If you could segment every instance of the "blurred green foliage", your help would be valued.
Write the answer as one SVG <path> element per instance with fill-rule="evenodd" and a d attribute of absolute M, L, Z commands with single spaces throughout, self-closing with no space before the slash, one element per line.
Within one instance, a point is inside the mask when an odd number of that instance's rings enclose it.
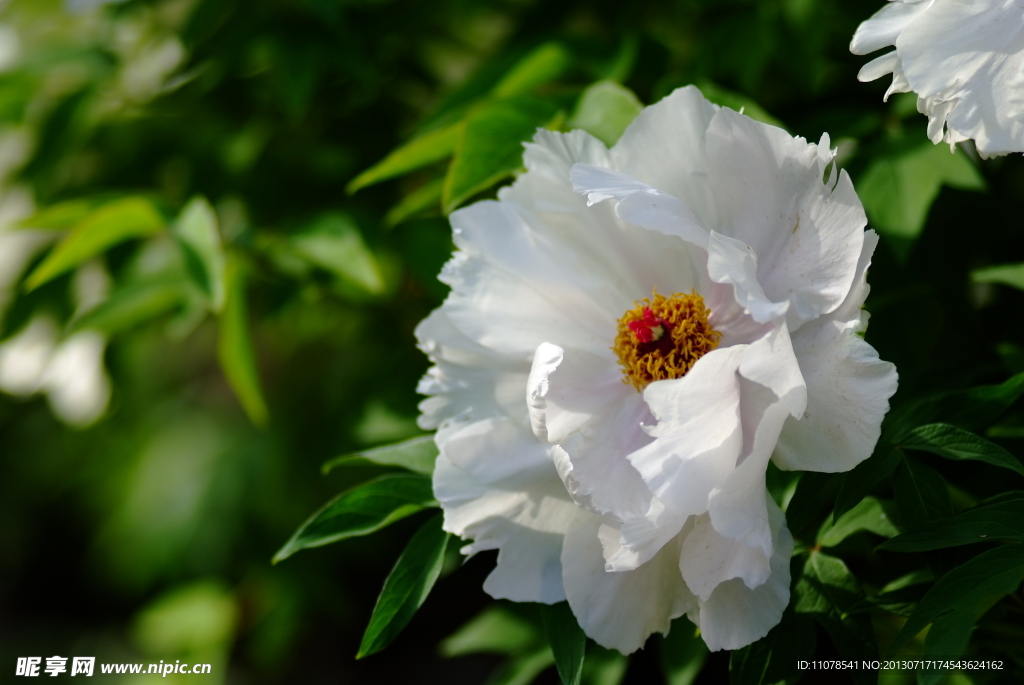
<path fill-rule="evenodd" d="M 994 496 L 1017 487 L 1024 427 L 1018 380 L 995 386 L 1024 369 L 1023 164 L 1019 156 L 981 162 L 967 145 L 953 154 L 927 143 L 910 95 L 882 103 L 885 84 L 856 82 L 861 60 L 846 51 L 857 24 L 878 9 L 879 0 L 652 0 L 646 3 L 414 0 L 10 0 L 0 6 L 0 483 L 0 662 L 35 654 L 94 655 L 106 662 L 184 659 L 214 663 L 212 682 L 557 682 L 559 670 L 594 685 L 660 682 L 793 682 L 796 658 L 875 657 L 902 643 L 900 655 L 962 653 L 1006 661 L 1002 674 L 955 674 L 959 682 L 1012 682 L 1023 673 L 1019 544 L 994 541 L 911 553 L 923 535 L 955 536 L 993 511 L 1018 511 Z M 452 249 L 445 214 L 507 183 L 520 169 L 521 145 L 539 127 L 585 129 L 612 144 L 642 105 L 692 82 L 712 100 L 815 141 L 827 131 L 883 239 L 872 268 L 869 341 L 900 370 L 901 386 L 876 455 L 849 474 L 773 475 L 797 542 L 793 607 L 767 639 L 730 655 L 708 654 L 686 619 L 630 660 L 589 643 L 581 671 L 571 650 L 551 652 L 537 608 L 489 602 L 480 588 L 494 556 L 482 553 L 460 568 L 457 547 L 431 535 L 428 495 L 377 506 L 374 521 L 326 507 L 299 531 L 286 551 L 345 540 L 271 566 L 270 560 L 311 512 L 383 482 L 424 482 L 422 476 L 381 474 L 405 467 L 428 473 L 434 454 L 421 448 L 371 449 L 417 436 L 415 382 L 427 367 L 411 331 L 446 294 L 436 275 Z M 960 577 L 992 577 L 964 595 Z M 392 641 L 386 657 L 353 658 Z M 886 682 L 911 682 L 910 674 L 888 674 Z M 392 591 L 373 609 L 386 577 Z"/>

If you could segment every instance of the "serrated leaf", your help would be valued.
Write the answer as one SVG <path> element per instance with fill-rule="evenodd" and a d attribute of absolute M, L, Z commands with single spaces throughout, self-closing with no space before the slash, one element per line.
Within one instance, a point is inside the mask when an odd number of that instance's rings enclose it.
<path fill-rule="evenodd" d="M 902 528 L 908 530 L 932 521 L 950 517 L 953 513 L 947 484 L 940 474 L 929 467 L 904 456 L 893 477 L 893 490 Z"/>
<path fill-rule="evenodd" d="M 924 226 L 930 208 L 943 185 L 966 190 L 980 190 L 985 187 L 984 180 L 976 168 L 959 148 L 953 155 L 946 146 L 925 143 L 875 160 L 864 173 L 858 184 L 858 193 L 872 222 L 881 234 L 911 240 L 916 238 Z"/>
<path fill-rule="evenodd" d="M 982 553 L 943 575 L 925 595 L 892 642 L 888 652 L 890 656 L 925 627 L 943 615 L 955 611 L 975 611 L 980 603 L 989 601 L 991 596 L 1002 596 L 1015 591 L 1024 577 L 1024 545 L 1015 544 L 1002 546 Z"/>
<path fill-rule="evenodd" d="M 380 651 L 392 642 L 412 618 L 428 596 L 440 573 L 443 564 L 449 535 L 442 528 L 443 516 L 437 515 L 429 520 L 412 536 L 387 579 L 376 604 L 356 657 L 360 659 Z"/>
<path fill-rule="evenodd" d="M 543 628 L 554 657 L 556 668 L 563 685 L 580 685 L 583 670 L 586 642 L 586 636 L 569 606 L 567 600 L 551 605 L 541 604 L 540 609 Z"/>
<path fill-rule="evenodd" d="M 190 296 L 190 286 L 184 279 L 166 278 L 157 280 L 127 283 L 113 292 L 106 300 L 73 321 L 69 328 L 68 334 L 87 329 L 98 330 L 108 335 L 112 335 L 128 329 L 180 308 L 187 302 Z"/>
<path fill-rule="evenodd" d="M 1004 497 L 990 503 L 983 503 L 951 518 L 925 523 L 880 545 L 875 549 L 899 552 L 918 552 L 959 546 L 1002 539 L 1024 541 L 1024 493 L 1013 493 L 1013 497 Z"/>
<path fill-rule="evenodd" d="M 581 129 L 595 136 L 609 147 L 615 144 L 629 125 L 644 107 L 631 90 L 612 81 L 601 81 L 591 85 L 584 90 L 580 97 L 575 111 L 566 125 L 572 129 Z"/>
<path fill-rule="evenodd" d="M 794 494 L 786 510 L 786 517 L 789 528 L 797 534 L 816 517 L 826 505 L 834 499 L 842 483 L 843 474 L 835 474 L 806 472 L 801 475 Z"/>
<path fill-rule="evenodd" d="M 397 204 L 391 208 L 385 216 L 384 223 L 388 226 L 394 226 L 406 220 L 431 210 L 438 211 L 440 207 L 444 184 L 444 178 L 440 177 L 427 183 L 406 196 Z"/>
<path fill-rule="evenodd" d="M 454 157 L 446 176 L 442 201 L 445 213 L 449 213 L 466 200 L 512 174 L 522 167 L 523 143 L 532 139 L 537 129 L 550 121 L 557 111 L 556 106 L 547 101 L 523 96 L 485 103 L 471 110 L 466 119 L 464 128 L 456 146 Z"/>
<path fill-rule="evenodd" d="M 274 563 L 284 560 L 299 550 L 326 545 L 346 538 L 365 535 L 376 531 L 425 508 L 436 506 L 432 491 L 430 479 L 418 474 L 393 474 L 383 476 L 360 485 L 343 493 L 328 503 L 303 523 L 290 539 L 274 557 Z"/>
<path fill-rule="evenodd" d="M 174 224 L 173 231 L 183 249 L 189 274 L 193 277 L 200 290 L 209 298 L 210 309 L 215 312 L 219 312 L 223 309 L 225 300 L 225 257 L 216 214 L 205 198 L 196 197 L 187 204 Z"/>
<path fill-rule="evenodd" d="M 802 574 L 795 588 L 796 599 L 794 605 L 794 613 L 811 615 L 826 629 L 843 659 L 877 659 L 878 651 L 870 621 L 866 615 L 854 613 L 856 609 L 864 600 L 864 595 L 857 581 L 842 560 L 813 550 L 805 562 Z M 856 672 L 851 674 L 857 682 L 872 682 L 868 672 Z"/>
<path fill-rule="evenodd" d="M 462 121 L 422 134 L 388 154 L 382 161 L 361 173 L 347 185 L 346 192 L 352 194 L 363 188 L 407 173 L 450 157 L 453 153 L 462 128 Z"/>
<path fill-rule="evenodd" d="M 365 243 L 357 227 L 347 216 L 337 213 L 329 213 L 320 217 L 305 231 L 293 237 L 291 241 L 297 253 L 308 262 L 326 270 L 338 278 L 371 294 L 380 294 L 386 286 L 376 259 Z"/>
<path fill-rule="evenodd" d="M 154 235 L 164 228 L 164 220 L 148 200 L 137 197 L 130 197 L 109 202 L 91 211 L 78 221 L 28 277 L 24 286 L 29 290 L 34 289 L 91 259 L 103 253 L 110 248 L 126 240 Z"/>
<path fill-rule="evenodd" d="M 227 379 L 249 418 L 255 425 L 263 425 L 268 420 L 268 410 L 261 390 L 254 352 L 248 326 L 246 293 L 247 267 L 240 257 L 234 255 L 226 262 L 225 275 L 226 292 L 224 308 L 219 320 L 218 359 Z"/>
<path fill-rule="evenodd" d="M 979 461 L 1014 471 L 1024 476 L 1024 467 L 1019 460 L 1003 448 L 981 437 L 952 425 L 939 423 L 919 426 L 901 439 L 900 446 L 904 448 L 925 451 L 949 459 L 958 461 L 967 460 Z"/>
<path fill-rule="evenodd" d="M 900 452 L 888 445 L 880 442 L 872 456 L 857 466 L 843 477 L 841 486 L 837 497 L 833 517 L 841 517 L 865 498 L 872 489 L 893 472 L 900 462 Z"/>
<path fill-rule="evenodd" d="M 527 93 L 558 78 L 570 63 L 570 54 L 561 44 L 552 42 L 538 46 L 513 66 L 492 91 L 495 97 L 502 98 Z"/>
<path fill-rule="evenodd" d="M 988 267 L 971 271 L 970 274 L 972 280 L 977 283 L 995 283 L 1007 285 L 1020 290 L 1024 290 L 1024 263 L 1006 264 Z"/>
<path fill-rule="evenodd" d="M 772 629 L 766 637 L 731 653 L 729 665 L 730 681 L 731 685 L 774 685 L 780 683 L 793 684 L 799 678 L 798 661 L 812 658 L 816 645 L 814 624 L 808 617 L 796 614 L 791 608 L 787 608 L 779 624 Z"/>
<path fill-rule="evenodd" d="M 441 643 L 439 649 L 441 654 L 448 658 L 480 653 L 489 653 L 509 655 L 531 652 L 544 645 L 543 635 L 533 624 L 502 606 L 491 606 L 472 619 Z"/>
<path fill-rule="evenodd" d="M 351 453 L 334 458 L 323 465 L 322 472 L 326 474 L 336 467 L 369 463 L 390 466 L 399 466 L 421 474 L 429 475 L 433 473 L 438 451 L 433 435 L 419 437 L 389 445 Z"/>
<path fill-rule="evenodd" d="M 823 547 L 834 547 L 851 535 L 861 531 L 868 531 L 886 538 L 896 536 L 899 532 L 892 520 L 893 503 L 883 502 L 873 497 L 866 497 L 857 505 L 845 513 L 830 526 L 828 521 L 818 536 L 817 543 Z"/>

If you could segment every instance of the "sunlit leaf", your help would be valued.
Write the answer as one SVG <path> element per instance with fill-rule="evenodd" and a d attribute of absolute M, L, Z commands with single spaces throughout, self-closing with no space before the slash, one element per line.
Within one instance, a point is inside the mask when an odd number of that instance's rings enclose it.
<path fill-rule="evenodd" d="M 426 522 L 410 539 L 386 581 L 376 604 L 356 657 L 358 659 L 380 651 L 393 641 L 414 615 L 426 599 L 439 575 L 444 561 L 448 535 L 442 528 L 443 516 L 437 515 Z"/>
<path fill-rule="evenodd" d="M 481 653 L 502 654 L 506 655 L 531 652 L 544 645 L 544 637 L 538 627 L 504 607 L 498 606 L 490 606 L 441 643 L 440 648 L 441 655 L 452 657 Z"/>
<path fill-rule="evenodd" d="M 325 463 L 321 469 L 325 475 L 333 469 L 342 466 L 372 464 L 396 466 L 427 475 L 432 474 L 438 454 L 438 450 L 433 435 L 413 438 L 399 443 L 351 453 L 337 457 Z"/>
<path fill-rule="evenodd" d="M 521 96 L 483 104 L 473 109 L 467 117 L 463 131 L 456 146 L 455 155 L 446 176 L 442 202 L 445 212 L 450 212 L 475 194 L 484 190 L 522 167 L 523 142 L 532 139 L 537 128 L 549 122 L 558 109 L 548 101 Z"/>
<path fill-rule="evenodd" d="M 563 685 L 580 685 L 583 671 L 586 642 L 587 638 L 567 602 L 563 601 L 552 605 L 540 604 L 543 629 L 554 656 L 556 668 Z"/>
<path fill-rule="evenodd" d="M 692 685 L 699 674 L 709 654 L 708 648 L 690 620 L 686 616 L 673 620 L 669 634 L 660 637 L 659 648 L 663 673 L 668 685 Z"/>
<path fill-rule="evenodd" d="M 401 175 L 447 158 L 452 155 L 463 126 L 462 121 L 425 133 L 400 147 L 392 152 L 380 162 L 361 173 L 349 183 L 346 189 L 349 194 L 355 193 L 360 189 Z"/>
<path fill-rule="evenodd" d="M 1024 476 L 1024 467 L 1019 460 L 1003 448 L 981 437 L 952 425 L 939 423 L 920 426 L 901 439 L 900 443 L 902 448 L 924 451 L 949 459 L 959 461 L 967 460 L 984 462 L 991 465 L 1014 471 Z"/>
<path fill-rule="evenodd" d="M 185 253 L 188 270 L 201 290 L 210 299 L 210 308 L 217 313 L 223 309 L 225 298 L 225 257 L 216 214 L 205 198 L 196 197 L 185 206 L 173 227 L 174 234 L 178 239 Z"/>
<path fill-rule="evenodd" d="M 87 216 L 100 204 L 99 200 L 92 198 L 64 201 L 44 208 L 31 216 L 18 222 L 18 227 L 32 229 L 45 229 L 64 230 L 69 229 Z"/>
<path fill-rule="evenodd" d="M 188 299 L 190 286 L 184 279 L 164 278 L 163 279 L 128 283 L 116 290 L 103 302 L 72 322 L 69 333 L 87 329 L 98 330 L 110 335 L 129 329 L 180 308 Z"/>
<path fill-rule="evenodd" d="M 529 685 L 534 682 L 538 675 L 554 663 L 554 658 L 550 649 L 545 648 L 512 659 L 501 667 L 496 675 L 488 679 L 488 685 Z"/>
<path fill-rule="evenodd" d="M 887 502 L 883 502 L 873 497 L 866 497 L 858 504 L 841 516 L 832 524 L 828 521 L 818 536 L 817 543 L 823 547 L 834 547 L 851 535 L 863 531 L 868 531 L 883 537 L 893 537 L 899 533 L 892 519 L 893 504 Z"/>
<path fill-rule="evenodd" d="M 931 622 L 950 611 L 963 611 L 974 612 L 978 604 L 991 596 L 1001 596 L 1016 590 L 1024 576 L 1024 545 L 1006 545 L 982 553 L 965 563 L 953 569 L 939 579 L 923 598 L 894 639 L 889 648 L 889 655 L 895 654 L 899 648 Z"/>
<path fill-rule="evenodd" d="M 984 180 L 974 165 L 960 149 L 951 155 L 948 147 L 925 142 L 918 146 L 879 158 L 871 164 L 858 181 L 857 188 L 873 226 L 884 235 L 910 240 L 915 239 L 923 228 L 930 208 L 943 185 L 965 190 L 982 190 L 985 186 Z"/>
<path fill-rule="evenodd" d="M 925 523 L 880 545 L 877 549 L 898 552 L 918 552 L 1002 539 L 1024 541 L 1024 493 L 1017 492 L 1007 494 L 993 501 L 980 504 L 951 518 Z"/>
<path fill-rule="evenodd" d="M 299 550 L 326 545 L 346 538 L 369 534 L 425 508 L 435 506 L 430 479 L 418 474 L 393 474 L 379 477 L 345 492 L 332 500 L 303 523 L 288 542 L 274 556 L 274 563 L 284 560 Z"/>
<path fill-rule="evenodd" d="M 1008 264 L 993 266 L 975 270 L 970 273 L 972 280 L 977 283 L 997 283 L 1011 286 L 1020 290 L 1024 290 L 1024 263 Z"/>
<path fill-rule="evenodd" d="M 376 259 L 365 243 L 356 225 L 345 214 L 329 213 L 320 217 L 305 231 L 293 237 L 292 242 L 298 254 L 311 263 L 330 272 L 340 279 L 371 294 L 380 294 L 384 289 L 385 284 Z"/>
<path fill-rule="evenodd" d="M 219 321 L 218 359 L 227 379 L 251 421 L 259 426 L 267 422 L 268 412 L 261 388 L 248 322 L 246 294 L 247 266 L 239 256 L 232 256 L 227 262 L 225 270 L 226 294 L 225 305 Z"/>
<path fill-rule="evenodd" d="M 130 197 L 109 202 L 90 212 L 74 224 L 69 233 L 61 239 L 45 259 L 27 278 L 25 284 L 27 289 L 31 290 L 101 254 L 110 248 L 126 240 L 154 235 L 164 228 L 165 222 L 150 202 L 144 198 Z"/>
<path fill-rule="evenodd" d="M 566 125 L 572 129 L 582 129 L 593 135 L 610 147 L 614 145 L 628 126 L 644 107 L 632 91 L 612 81 L 601 81 L 588 87 L 581 95 L 574 113 Z"/>
<path fill-rule="evenodd" d="M 559 43 L 545 43 L 532 51 L 519 61 L 499 82 L 492 91 L 495 96 L 501 98 L 528 93 L 538 87 L 548 83 L 559 77 L 570 63 L 570 56 L 567 50 Z"/>
<path fill-rule="evenodd" d="M 410 218 L 431 210 L 439 211 L 444 185 L 444 177 L 429 182 L 406 196 L 385 215 L 385 225 L 394 226 Z"/>
<path fill-rule="evenodd" d="M 825 628 L 842 657 L 856 660 L 877 658 L 878 651 L 870 621 L 866 615 L 852 613 L 865 598 L 859 584 L 843 561 L 813 550 L 805 562 L 802 574 L 796 585 L 794 609 L 795 613 L 811 615 Z M 874 682 L 867 672 L 850 673 L 858 683 Z"/>

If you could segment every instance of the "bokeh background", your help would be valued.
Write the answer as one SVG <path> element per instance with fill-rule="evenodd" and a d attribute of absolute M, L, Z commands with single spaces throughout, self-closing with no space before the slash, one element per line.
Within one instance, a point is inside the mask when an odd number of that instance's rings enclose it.
<path fill-rule="evenodd" d="M 0 3 L 0 603 L 0 680 L 8 682 L 17 656 L 95 656 L 101 661 L 191 660 L 214 664 L 208 683 L 558 682 L 549 660 L 538 656 L 537 620 L 530 607 L 496 606 L 480 589 L 494 556 L 483 553 L 463 566 L 452 553 L 436 589 L 402 636 L 384 653 L 358 661 L 353 658 L 381 585 L 408 536 L 426 519 L 419 514 L 373 535 L 306 551 L 274 566 L 269 561 L 300 523 L 333 495 L 381 471 L 365 465 L 321 472 L 321 464 L 340 454 L 418 435 L 415 386 L 428 361 L 415 347 L 413 328 L 446 294 L 434 277 L 452 250 L 444 212 L 492 192 L 514 174 L 520 141 L 539 125 L 565 129 L 587 118 L 583 97 L 594 83 L 620 84 L 647 105 L 682 85 L 697 84 L 708 97 L 815 141 L 827 130 L 883 239 L 872 266 L 869 340 L 901 373 L 897 403 L 922 393 L 1001 381 L 1024 368 L 1024 292 L 984 276 L 986 266 L 1024 260 L 1024 165 L 1018 155 L 983 162 L 967 147 L 930 146 L 912 94 L 881 102 L 887 83 L 857 83 L 862 58 L 848 54 L 849 38 L 882 0 L 568 0 L 558 3 L 535 0 L 7 0 Z M 452 150 L 350 193 L 352 180 L 405 141 L 462 120 L 501 90 L 526 101 L 487 154 L 498 160 L 454 190 L 443 185 Z M 588 683 L 660 683 L 668 646 L 654 640 L 631 661 L 594 651 Z M 1001 492 L 1014 475 L 963 464 L 942 464 L 956 504 Z M 79 246 L 55 261 L 53 246 L 83 221 L 108 222 L 111 239 L 93 252 Z M 1022 644 L 1019 608 L 978 629 L 987 644 Z M 877 540 L 853 540 L 850 566 L 869 588 L 887 561 L 865 553 Z M 1024 420 L 1018 406 L 987 434 L 1021 455 Z M 697 682 L 723 682 L 730 657 L 708 656 Z M 819 628 L 818 658 L 836 654 Z M 671 683 L 690 683 L 692 673 L 669 669 Z M 484 610 L 482 623 L 445 641 Z"/>

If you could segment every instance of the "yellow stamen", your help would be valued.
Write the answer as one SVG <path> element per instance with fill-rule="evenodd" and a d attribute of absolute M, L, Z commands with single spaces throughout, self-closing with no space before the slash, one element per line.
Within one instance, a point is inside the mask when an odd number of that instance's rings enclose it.
<path fill-rule="evenodd" d="M 693 292 L 689 294 L 677 293 L 667 298 L 654 292 L 650 300 L 637 301 L 634 308 L 626 312 L 619 320 L 613 350 L 617 355 L 624 372 L 623 382 L 633 385 L 640 392 L 650 383 L 659 380 L 679 378 L 686 374 L 701 357 L 718 346 L 722 334 L 710 326 L 708 319 L 710 313 L 701 296 Z M 650 330 L 649 342 L 644 342 L 635 330 L 639 326 Z M 658 323 L 652 326 L 643 323 L 648 308 Z"/>

